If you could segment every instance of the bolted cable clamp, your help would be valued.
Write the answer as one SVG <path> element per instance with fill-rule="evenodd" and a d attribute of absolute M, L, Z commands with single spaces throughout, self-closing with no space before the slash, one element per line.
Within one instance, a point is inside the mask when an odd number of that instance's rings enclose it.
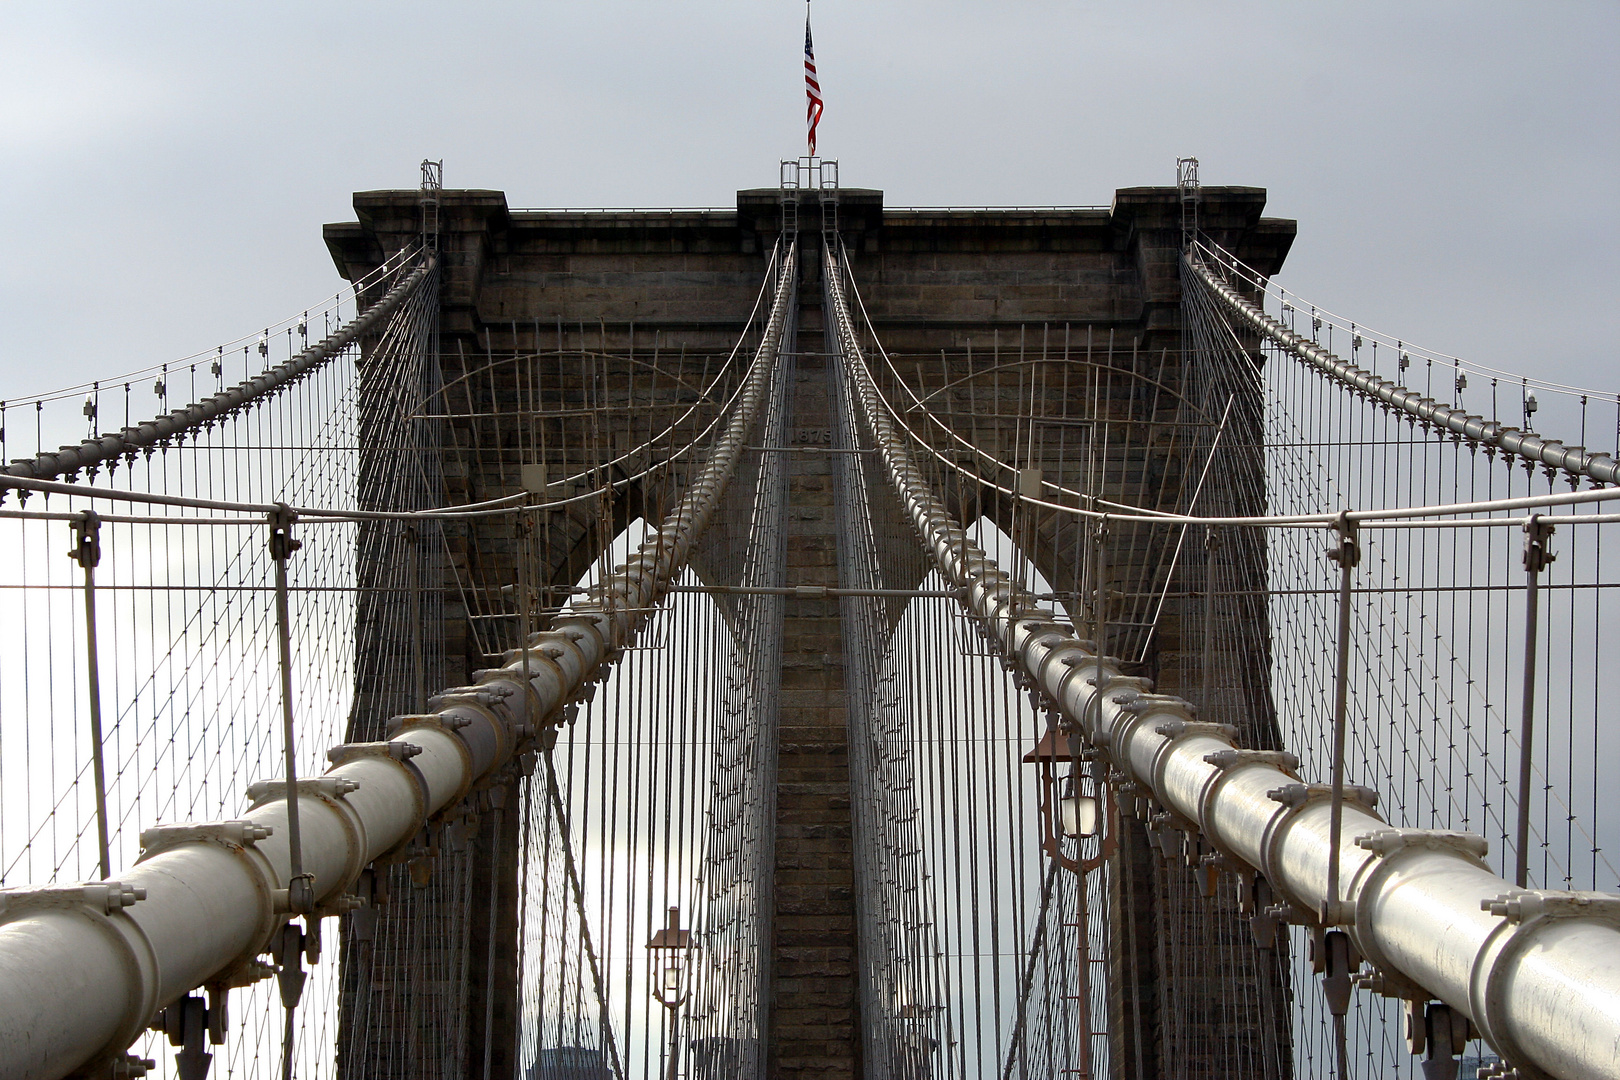
<path fill-rule="evenodd" d="M 1278 899 L 1269 882 L 1261 873 L 1255 872 L 1250 876 L 1240 874 L 1240 914 L 1246 905 L 1252 913 L 1249 918 L 1250 928 L 1257 947 L 1263 950 L 1275 949 L 1279 930 L 1288 925 L 1310 925 L 1311 916 L 1287 902 Z"/>
<path fill-rule="evenodd" d="M 1332 785 L 1318 783 L 1312 784 L 1296 783 L 1268 790 L 1267 798 L 1295 809 L 1315 800 L 1327 800 L 1332 798 Z M 1346 785 L 1342 788 L 1344 801 L 1358 805 L 1368 812 L 1373 812 L 1379 799 L 1375 789 L 1361 785 Z"/>
<path fill-rule="evenodd" d="M 204 1049 L 205 1042 L 222 1043 L 225 1024 L 223 995 L 216 996 L 211 991 L 209 999 L 193 994 L 181 998 L 158 1012 L 149 1025 L 149 1029 L 165 1034 L 171 1046 L 182 1048 L 175 1058 L 179 1080 L 205 1080 L 213 1056 Z"/>
<path fill-rule="evenodd" d="M 1428 992 L 1419 987 L 1404 976 L 1394 971 L 1369 967 L 1353 975 L 1353 981 L 1357 988 L 1387 998 L 1406 1001 L 1423 1000 L 1428 999 Z"/>
<path fill-rule="evenodd" d="M 1234 725 L 1197 721 L 1173 720 L 1155 725 L 1156 733 L 1173 741 L 1184 738 L 1199 737 L 1211 737 L 1231 742 L 1237 738 L 1237 730 Z"/>
<path fill-rule="evenodd" d="M 179 845 L 191 843 L 212 843 L 240 849 L 251 846 L 273 834 L 273 828 L 247 820 L 233 820 L 223 822 L 157 825 L 142 831 L 139 838 L 141 853 L 138 861 L 144 861 Z M 279 784 L 284 791 L 286 785 Z"/>
<path fill-rule="evenodd" d="M 1310 958 L 1315 969 L 1323 975 L 1323 990 L 1331 1014 L 1340 1017 L 1348 1014 L 1354 975 L 1361 966 L 1361 959 L 1349 934 L 1341 930 L 1330 930 L 1312 935 L 1310 943 Z"/>
<path fill-rule="evenodd" d="M 111 915 L 147 898 L 146 888 L 125 885 L 117 881 L 104 881 L 79 885 L 0 889 L 0 925 L 31 912 L 54 909 L 62 910 L 87 909 L 99 915 Z"/>
<path fill-rule="evenodd" d="M 368 906 L 366 898 L 355 893 L 344 892 L 337 895 L 327 902 L 316 907 L 313 913 L 319 918 L 345 915 Z"/>
<path fill-rule="evenodd" d="M 1241 882 L 1244 870 L 1248 869 L 1242 862 L 1219 851 L 1204 851 L 1197 860 L 1196 875 L 1202 896 L 1206 899 L 1213 899 L 1216 895 L 1221 874 L 1228 872 L 1237 874 Z"/>
<path fill-rule="evenodd" d="M 1387 857 L 1407 847 L 1420 847 L 1440 851 L 1451 851 L 1476 860 L 1482 859 L 1489 852 L 1489 842 L 1479 835 L 1463 831 L 1404 828 L 1387 828 L 1360 835 L 1353 839 L 1355 845 L 1380 857 Z"/>
<path fill-rule="evenodd" d="M 1162 858 L 1167 862 L 1186 857 L 1190 851 L 1196 851 L 1196 845 L 1201 839 L 1196 826 L 1171 810 L 1162 810 L 1149 815 L 1146 822 L 1146 829 L 1150 844 L 1157 848 Z M 1189 837 L 1193 839 L 1189 848 Z M 1172 834 L 1181 834 L 1179 838 Z M 1188 862 L 1190 866 L 1195 859 Z"/>
<path fill-rule="evenodd" d="M 341 765 L 349 761 L 367 757 L 385 757 L 397 761 L 404 762 L 423 753 L 423 748 L 415 744 L 393 741 L 385 742 L 347 743 L 328 749 L 327 759 L 335 766 Z"/>
<path fill-rule="evenodd" d="M 322 776 L 297 780 L 294 784 L 299 797 L 311 796 L 330 799 L 341 799 L 360 788 L 360 782 L 349 777 L 333 776 Z M 285 798 L 288 786 L 284 779 L 266 779 L 253 782 L 245 790 L 250 803 L 250 810 L 266 803 Z"/>
<path fill-rule="evenodd" d="M 289 878 L 287 889 L 273 890 L 272 895 L 275 909 L 278 913 L 298 915 L 309 915 L 315 912 L 316 904 L 313 873 L 306 872 Z"/>
<path fill-rule="evenodd" d="M 1428 1052 L 1422 1064 L 1424 1080 L 1457 1080 L 1459 1069 L 1457 1058 L 1466 1048 L 1468 1041 L 1475 1036 L 1467 1017 L 1444 1003 L 1430 1002 L 1426 1006 L 1419 1002 L 1410 1002 L 1407 1011 L 1408 1042 L 1414 1054 Z"/>
<path fill-rule="evenodd" d="M 1481 910 L 1506 919 L 1511 923 L 1518 924 L 1541 918 L 1590 918 L 1620 925 L 1620 896 L 1601 892 L 1544 890 L 1517 890 L 1481 902 Z"/>
<path fill-rule="evenodd" d="M 230 971 L 224 978 L 223 985 L 228 988 L 236 988 L 249 986 L 267 979 L 275 974 L 274 967 L 261 961 L 250 959 Z"/>
<path fill-rule="evenodd" d="M 1129 715 L 1140 715 L 1158 710 L 1181 712 L 1190 718 L 1196 715 L 1196 706 L 1182 698 L 1172 695 L 1128 691 L 1114 700 L 1115 707 L 1122 713 Z M 1114 689 L 1119 683 L 1118 678 L 1109 680 L 1104 687 L 1105 691 Z M 1182 721 L 1167 721 L 1159 727 L 1166 727 L 1173 723 L 1190 723 L 1195 721 L 1189 719 Z"/>
<path fill-rule="evenodd" d="M 435 713 L 431 714 L 410 714 L 391 717 L 385 724 L 387 735 L 394 736 L 402 731 L 417 728 L 427 728 L 453 732 L 472 725 L 471 717 Z"/>
<path fill-rule="evenodd" d="M 1549 540 L 1555 530 L 1554 526 L 1546 523 L 1540 515 L 1532 514 L 1524 524 L 1524 540 L 1522 558 L 1524 569 L 1531 574 L 1538 574 L 1556 560 L 1556 555 L 1549 550 Z"/>
<path fill-rule="evenodd" d="M 349 909 L 349 919 L 345 932 L 355 941 L 370 942 L 375 939 L 378 908 L 388 902 L 388 896 L 383 871 L 369 866 L 361 872 L 353 887 L 354 893 L 344 895 L 353 897 L 355 904 Z"/>
<path fill-rule="evenodd" d="M 114 1080 L 128 1080 L 145 1076 L 157 1068 L 155 1060 L 143 1058 L 126 1052 L 118 1055 L 105 1064 L 104 1070 L 88 1071 L 82 1074 L 87 1077 L 99 1075 Z"/>
<path fill-rule="evenodd" d="M 74 547 L 66 553 L 83 568 L 89 569 L 99 565 L 102 553 L 99 530 L 100 518 L 94 511 L 85 510 L 70 523 L 75 537 Z"/>
<path fill-rule="evenodd" d="M 1327 550 L 1326 554 L 1330 561 L 1345 569 L 1351 569 L 1359 564 L 1361 553 L 1357 533 L 1356 523 L 1350 519 L 1348 510 L 1339 514 L 1332 527 L 1337 539 L 1337 544 Z"/>
<path fill-rule="evenodd" d="M 415 836 L 427 822 L 431 790 L 427 779 L 411 759 L 423 753 L 423 747 L 397 739 L 383 742 L 346 743 L 329 749 L 326 756 L 334 768 L 366 759 L 394 762 L 415 784 L 414 800 L 415 824 L 407 836 L 392 848 L 376 857 L 373 862 L 381 866 L 398 860 L 402 851 L 413 844 Z"/>
<path fill-rule="evenodd" d="M 312 963 L 319 955 L 319 935 L 307 934 L 291 921 L 287 921 L 272 939 L 270 953 L 275 964 L 281 1000 L 285 1008 L 292 1009 L 299 1003 L 307 975 L 302 965 L 305 958 L 313 949 L 314 955 L 308 956 Z"/>
<path fill-rule="evenodd" d="M 1265 883 L 1263 876 L 1257 871 L 1252 870 L 1248 873 L 1239 873 L 1238 878 L 1238 915 L 1243 916 L 1252 916 L 1256 909 L 1257 894 L 1261 885 Z"/>
<path fill-rule="evenodd" d="M 277 503 L 278 509 L 269 515 L 270 532 L 268 544 L 273 559 L 284 563 L 291 555 L 302 547 L 302 541 L 294 539 L 290 533 L 297 515 L 285 504 Z"/>
<path fill-rule="evenodd" d="M 449 689 L 428 699 L 429 709 L 441 710 L 460 704 L 473 704 L 487 707 L 499 704 L 512 694 L 510 687 L 487 687 L 470 686 Z M 475 677 L 482 675 L 489 671 L 500 671 L 504 669 L 483 669 L 474 673 Z"/>
<path fill-rule="evenodd" d="M 1210 753 L 1204 756 L 1204 761 L 1224 771 L 1251 764 L 1262 764 L 1271 766 L 1292 775 L 1296 773 L 1299 763 L 1297 756 L 1285 751 L 1241 749 L 1232 749 Z"/>

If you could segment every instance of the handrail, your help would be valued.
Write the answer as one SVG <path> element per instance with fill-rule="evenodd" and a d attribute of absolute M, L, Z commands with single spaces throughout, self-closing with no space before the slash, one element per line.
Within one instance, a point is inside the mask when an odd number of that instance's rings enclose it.
<path fill-rule="evenodd" d="M 1481 446 L 1498 448 L 1506 453 L 1603 484 L 1620 483 L 1620 462 L 1608 454 L 1587 452 L 1583 447 L 1568 445 L 1451 407 L 1346 361 L 1290 330 L 1248 301 L 1203 262 L 1186 254 L 1183 262 L 1234 315 L 1298 359 L 1354 391 Z"/>

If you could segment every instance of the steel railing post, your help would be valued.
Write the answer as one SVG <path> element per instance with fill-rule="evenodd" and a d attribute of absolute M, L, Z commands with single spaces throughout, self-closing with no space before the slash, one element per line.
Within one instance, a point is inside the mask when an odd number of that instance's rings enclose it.
<path fill-rule="evenodd" d="M 315 908 L 314 876 L 303 871 L 292 696 L 292 672 L 287 567 L 290 557 L 302 544 L 291 536 L 291 527 L 297 515 L 283 503 L 269 517 L 270 532 L 268 544 L 274 566 L 277 627 L 284 750 L 289 866 L 286 909 L 289 913 L 309 916 Z M 285 1013 L 282 1052 L 282 1075 L 285 1080 L 292 1080 L 295 1029 L 293 1020 L 305 979 L 301 960 L 307 944 L 306 936 L 289 922 L 277 933 L 275 954 L 279 967 L 278 976 Z"/>
<path fill-rule="evenodd" d="M 405 536 L 409 552 L 408 583 L 409 613 L 413 675 L 413 709 L 419 713 L 426 713 L 428 700 L 421 594 L 421 548 L 419 531 L 415 523 L 405 525 Z"/>
<path fill-rule="evenodd" d="M 75 546 L 68 554 L 83 568 L 83 594 L 86 624 L 87 684 L 98 845 L 98 863 L 100 876 L 103 880 L 111 878 L 109 828 L 108 821 L 99 671 L 95 583 L 94 571 L 101 558 L 100 521 L 96 512 L 85 510 L 72 525 L 75 535 Z"/>
<path fill-rule="evenodd" d="M 1203 707 L 1207 715 L 1213 716 L 1214 669 L 1215 659 L 1215 585 L 1216 555 L 1220 542 L 1219 532 L 1217 526 L 1206 526 L 1205 546 L 1206 552 L 1204 594 L 1203 656 L 1201 666 Z"/>
<path fill-rule="evenodd" d="M 1324 925 L 1334 925 L 1344 921 L 1340 906 L 1339 858 L 1343 815 L 1344 769 L 1349 681 L 1352 573 L 1359 561 L 1360 553 L 1355 524 L 1346 510 L 1340 514 L 1333 527 L 1339 543 L 1327 552 L 1328 558 L 1340 567 L 1337 655 L 1331 773 L 1330 849 L 1327 870 L 1327 895 L 1320 916 Z"/>
<path fill-rule="evenodd" d="M 287 568 L 291 554 L 301 548 L 301 542 L 291 537 L 291 527 L 297 515 L 283 503 L 269 518 L 270 528 L 269 547 L 274 567 L 276 608 L 284 752 L 290 873 L 288 884 L 288 909 L 295 914 L 308 914 L 314 910 L 314 893 L 312 877 L 303 872 L 297 785 L 296 749 L 293 710 L 292 668 Z"/>
<path fill-rule="evenodd" d="M 1555 529 L 1533 513 L 1526 521 L 1522 559 L 1526 577 L 1526 602 L 1521 716 L 1515 882 L 1519 888 L 1527 888 L 1534 733 L 1534 701 L 1536 678 L 1540 572 L 1557 557 L 1548 552 L 1547 542 Z"/>
<path fill-rule="evenodd" d="M 1107 613 L 1108 597 L 1103 578 L 1108 568 L 1104 550 L 1109 531 L 1107 514 L 1098 518 L 1093 530 L 1092 563 L 1092 582 L 1094 591 L 1093 612 L 1093 631 L 1097 655 L 1100 659 L 1106 656 Z M 1106 688 L 1106 677 L 1099 663 L 1097 681 L 1098 692 Z"/>

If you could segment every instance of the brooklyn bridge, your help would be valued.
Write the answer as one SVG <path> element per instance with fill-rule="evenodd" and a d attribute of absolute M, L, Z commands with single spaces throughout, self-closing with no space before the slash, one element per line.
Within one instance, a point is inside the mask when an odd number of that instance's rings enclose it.
<path fill-rule="evenodd" d="M 1351 1078 L 1620 1078 L 1620 734 L 1615 725 L 1619 511 L 1620 394 L 1461 361 L 1336 315 L 1274 283 L 1296 236 L 1258 188 L 1201 185 L 1195 159 L 1178 161 L 1174 185 L 1119 189 L 1107 207 L 904 209 L 815 156 L 782 163 L 778 183 L 709 210 L 521 210 L 498 191 L 444 189 L 439 164 L 424 161 L 420 189 L 358 192 L 354 220 L 324 228 L 344 289 L 292 317 L 170 363 L 0 402 L 0 596 L 0 1078 L 300 1077 L 540 1080 Z"/>

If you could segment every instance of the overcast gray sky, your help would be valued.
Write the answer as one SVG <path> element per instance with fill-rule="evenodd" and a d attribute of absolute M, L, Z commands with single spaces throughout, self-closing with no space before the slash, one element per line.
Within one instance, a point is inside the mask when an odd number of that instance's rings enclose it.
<path fill-rule="evenodd" d="M 0 7 L 0 395 L 14 397 L 208 348 L 308 305 L 338 284 L 320 237 L 321 223 L 349 218 L 352 190 L 415 185 L 421 157 L 445 158 L 446 185 L 503 188 L 514 206 L 730 205 L 735 188 L 774 184 L 776 160 L 802 153 L 803 99 L 800 54 L 804 5 L 796 1 L 551 3 L 77 3 L 9 1 Z M 1267 186 L 1271 213 L 1299 218 L 1300 234 L 1281 282 L 1361 323 L 1482 363 L 1620 389 L 1616 302 L 1620 287 L 1620 3 L 1109 3 L 936 0 L 816 0 L 816 46 L 826 103 L 820 150 L 840 160 L 846 185 L 884 188 L 889 204 L 1107 204 L 1115 187 L 1171 182 L 1177 155 L 1199 155 L 1205 182 Z"/>

